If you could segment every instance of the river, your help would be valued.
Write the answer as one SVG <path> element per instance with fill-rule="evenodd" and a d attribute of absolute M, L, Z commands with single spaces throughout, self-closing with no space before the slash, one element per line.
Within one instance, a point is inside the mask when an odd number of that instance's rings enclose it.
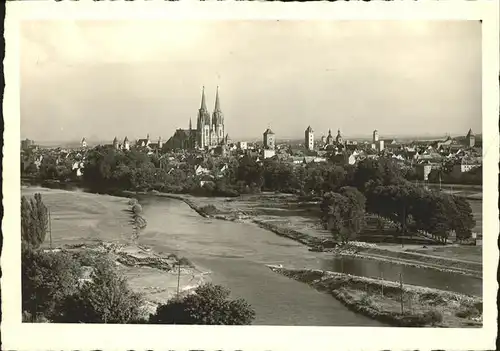
<path fill-rule="evenodd" d="M 317 291 L 307 285 L 285 277 L 271 271 L 265 264 L 281 264 L 288 267 L 333 270 L 365 276 L 378 277 L 383 274 L 384 279 L 397 280 L 402 272 L 405 283 L 432 287 L 482 296 L 482 279 L 376 261 L 352 258 L 332 259 L 331 254 L 311 252 L 303 245 L 260 228 L 253 224 L 203 218 L 181 201 L 156 196 L 139 196 L 148 225 L 139 237 L 139 243 L 150 246 L 157 252 L 174 253 L 188 258 L 203 270 L 209 271 L 211 280 L 230 289 L 233 297 L 245 298 L 254 308 L 257 314 L 254 324 L 263 325 L 367 326 L 384 326 L 383 324 L 352 312 L 331 296 Z M 97 235 L 105 241 L 120 235 L 109 222 L 116 221 L 127 201 L 111 196 L 79 193 L 77 202 L 76 192 L 62 192 L 43 189 L 44 202 L 60 209 L 54 217 L 54 239 L 58 241 L 64 239 L 81 241 Z M 83 213 L 91 210 L 102 218 L 90 227 Z M 72 220 L 65 227 L 58 218 L 71 216 Z M 38 189 L 23 189 L 23 194 L 29 195 Z M 79 217 L 79 222 L 73 222 L 73 217 Z"/>
<path fill-rule="evenodd" d="M 152 246 L 158 251 L 175 252 L 190 259 L 198 266 L 210 271 L 211 280 L 230 289 L 233 297 L 245 298 L 254 308 L 257 314 L 254 324 L 263 325 L 369 326 L 384 326 L 383 324 L 352 312 L 331 296 L 317 291 L 307 285 L 282 276 L 271 271 L 265 264 L 279 264 L 296 267 L 321 267 L 321 260 L 304 246 L 249 224 L 207 219 L 201 217 L 182 202 L 165 198 L 144 197 L 140 199 L 148 223 L 147 227 L 140 237 L 139 243 Z"/>
<path fill-rule="evenodd" d="M 299 283 L 274 273 L 265 264 L 282 264 L 287 267 L 320 269 L 338 271 L 369 277 L 382 277 L 388 280 L 398 281 L 401 272 L 404 283 L 426 286 L 480 296 L 482 292 L 482 279 L 457 274 L 370 260 L 347 257 L 343 259 L 333 258 L 327 253 L 312 253 L 303 245 L 292 240 L 281 237 L 251 224 L 203 218 L 182 202 L 162 197 L 145 196 L 140 198 L 149 225 L 139 239 L 142 244 L 154 246 L 157 251 L 175 252 L 190 259 L 198 265 L 212 272 L 211 277 L 214 282 L 229 287 L 235 296 L 243 297 L 253 305 L 257 312 L 256 324 L 297 325 L 374 325 L 378 324 L 352 313 L 331 296 L 316 291 L 305 284 Z"/>

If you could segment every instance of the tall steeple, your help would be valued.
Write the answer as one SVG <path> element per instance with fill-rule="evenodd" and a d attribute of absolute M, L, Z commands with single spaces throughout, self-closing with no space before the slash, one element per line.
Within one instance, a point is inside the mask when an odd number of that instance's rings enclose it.
<path fill-rule="evenodd" d="M 202 92 L 202 97 L 200 110 L 205 111 L 207 111 L 205 99 L 205 90 L 204 92 L 205 87 L 203 85 Z"/>
<path fill-rule="evenodd" d="M 192 128 L 192 121 L 190 117 L 189 122 L 189 129 L 191 132 Z"/>
<path fill-rule="evenodd" d="M 216 94 L 215 107 L 214 112 L 221 112 L 219 97 L 219 87 L 217 86 Z"/>

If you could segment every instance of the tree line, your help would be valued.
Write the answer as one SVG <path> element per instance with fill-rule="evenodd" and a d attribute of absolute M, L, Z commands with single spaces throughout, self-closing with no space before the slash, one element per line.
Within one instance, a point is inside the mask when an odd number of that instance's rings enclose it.
<path fill-rule="evenodd" d="M 82 182 L 88 187 L 104 192 L 114 190 L 157 191 L 208 196 L 229 196 L 266 191 L 291 193 L 322 202 L 322 218 L 324 225 L 345 240 L 360 232 L 364 226 L 364 217 L 361 213 L 372 213 L 397 224 L 401 235 L 418 231 L 424 231 L 444 241 L 453 230 L 461 240 L 470 237 L 474 222 L 471 209 L 467 201 L 457 197 L 420 188 L 409 182 L 415 176 L 413 170 L 399 167 L 390 158 L 364 159 L 356 165 L 340 164 L 329 162 L 302 164 L 294 164 L 273 158 L 261 162 L 247 155 L 240 158 L 220 158 L 205 157 L 200 164 L 195 155 L 188 155 L 185 162 L 170 161 L 157 155 L 149 155 L 139 150 L 123 151 L 105 147 L 97 147 L 89 151 L 86 159 Z M 195 175 L 195 164 L 199 164 L 212 172 L 213 178 Z M 226 169 L 219 172 L 224 164 Z"/>

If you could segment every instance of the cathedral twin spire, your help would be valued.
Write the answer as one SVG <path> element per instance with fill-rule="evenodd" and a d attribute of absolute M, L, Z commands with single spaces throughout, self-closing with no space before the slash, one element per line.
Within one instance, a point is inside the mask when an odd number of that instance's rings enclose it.
<path fill-rule="evenodd" d="M 217 85 L 215 104 L 212 121 L 210 119 L 210 115 L 206 106 L 205 88 L 203 85 L 202 92 L 201 105 L 200 107 L 198 121 L 198 128 L 203 125 L 212 124 L 216 125 L 223 124 L 223 120 L 222 113 L 220 105 L 219 92 L 219 88 Z M 191 120 L 190 123 L 191 126 Z"/>
<path fill-rule="evenodd" d="M 214 147 L 223 144 L 225 135 L 224 118 L 220 105 L 219 91 L 219 87 L 217 86 L 214 109 L 212 114 L 209 113 L 206 105 L 205 88 L 204 85 L 202 91 L 201 105 L 198 113 L 197 126 L 196 128 L 197 132 L 198 146 L 202 148 L 209 147 Z"/>

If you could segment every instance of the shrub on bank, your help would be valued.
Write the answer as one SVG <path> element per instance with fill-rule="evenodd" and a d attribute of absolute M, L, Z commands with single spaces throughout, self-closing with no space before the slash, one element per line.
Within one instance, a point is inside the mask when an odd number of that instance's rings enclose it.
<path fill-rule="evenodd" d="M 249 325 L 255 317 L 255 313 L 251 306 L 243 299 L 229 300 L 229 290 L 221 286 L 215 285 L 208 283 L 197 288 L 194 293 L 181 298 L 176 298 L 169 301 L 165 304 L 158 306 L 156 313 L 150 317 L 150 323 L 159 324 L 180 324 L 191 325 L 195 324 L 212 325 Z"/>
<path fill-rule="evenodd" d="M 85 281 L 75 293 L 66 297 L 60 307 L 59 315 L 55 322 L 72 323 L 130 323 L 140 318 L 143 301 L 141 295 L 133 292 L 128 286 L 125 278 L 119 275 L 114 266 L 111 260 L 103 258 L 94 264 L 92 273 L 89 281 Z"/>
<path fill-rule="evenodd" d="M 215 206 L 210 204 L 211 205 L 207 205 L 200 207 L 200 212 L 204 213 L 207 215 L 215 215 L 219 213 L 219 211 Z"/>

